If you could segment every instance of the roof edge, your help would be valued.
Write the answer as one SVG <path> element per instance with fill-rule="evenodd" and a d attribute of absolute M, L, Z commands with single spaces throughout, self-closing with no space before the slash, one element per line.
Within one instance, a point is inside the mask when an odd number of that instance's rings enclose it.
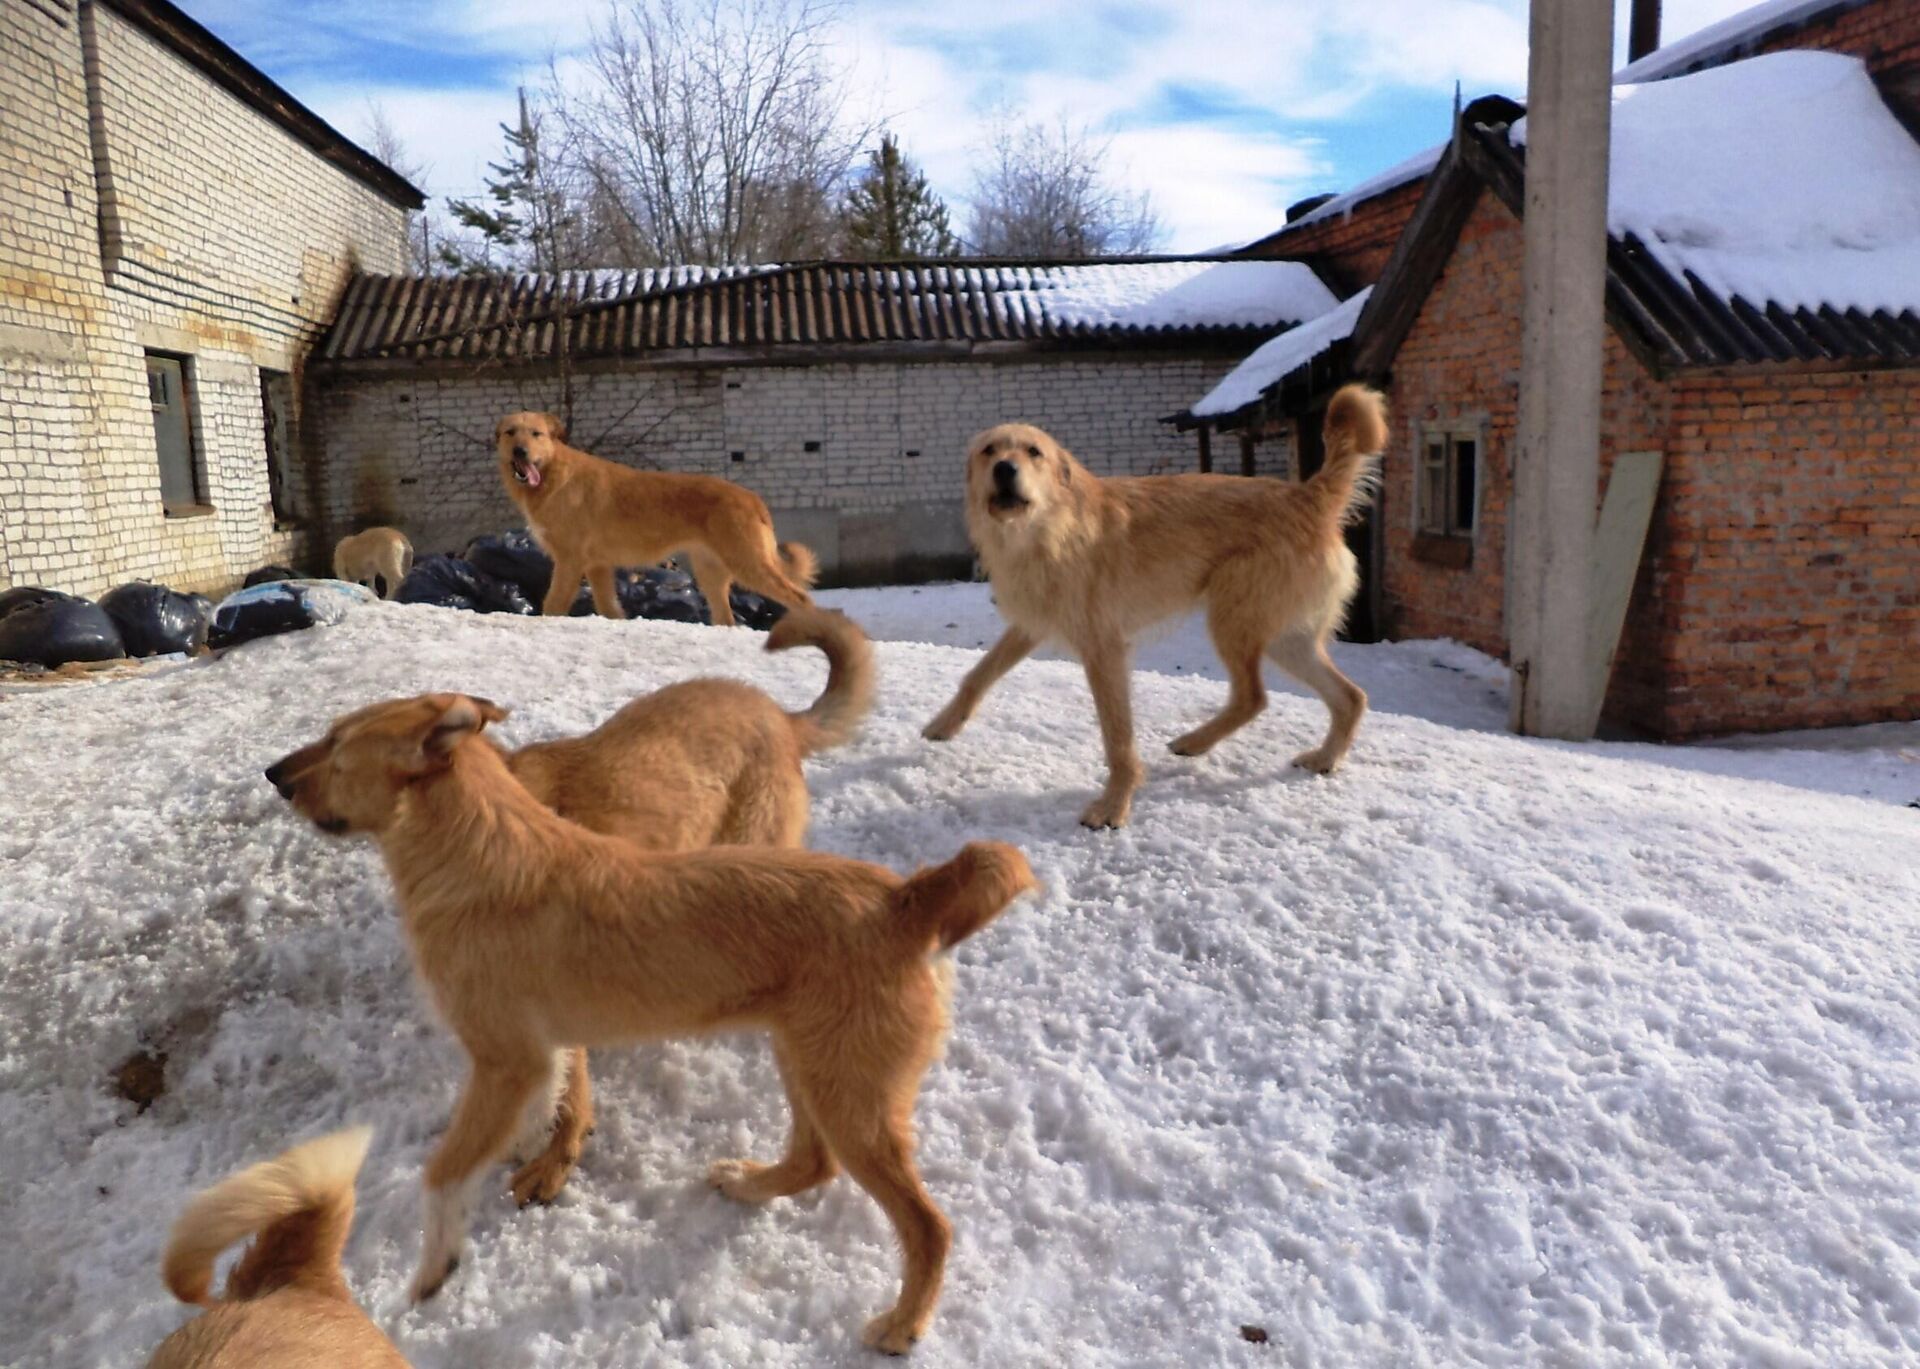
<path fill-rule="evenodd" d="M 214 34 L 167 0 L 86 0 L 91 4 L 100 4 L 126 20 L 335 167 L 402 208 L 416 211 L 425 205 L 425 196 L 417 187 L 320 118 Z"/>

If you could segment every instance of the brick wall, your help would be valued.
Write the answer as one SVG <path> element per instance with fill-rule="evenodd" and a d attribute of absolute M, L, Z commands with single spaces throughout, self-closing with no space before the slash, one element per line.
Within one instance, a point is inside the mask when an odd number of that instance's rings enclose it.
<path fill-rule="evenodd" d="M 32 582 L 92 594 L 134 576 L 218 591 L 263 561 L 285 559 L 302 548 L 298 531 L 275 527 L 269 499 L 259 370 L 297 371 L 305 348 L 327 321 L 350 270 L 395 271 L 406 265 L 405 212 L 315 153 L 101 4 L 75 10 L 53 0 L 0 7 L 0 47 L 26 58 L 0 63 L 0 167 L 21 191 L 0 203 L 0 585 Z M 171 518 L 163 509 L 143 353 L 148 348 L 189 357 L 196 453 L 210 512 Z"/>
<path fill-rule="evenodd" d="M 963 452 L 970 436 L 997 421 L 1020 419 L 1046 427 L 1098 473 L 1147 474 L 1196 469 L 1194 441 L 1157 421 L 1211 387 L 1232 365 L 1232 358 L 1076 352 L 1021 360 L 704 367 L 628 365 L 578 376 L 573 438 L 599 454 L 643 465 L 723 476 L 749 486 L 767 500 L 782 536 L 809 542 L 836 579 L 872 580 L 954 572 L 970 562 L 961 517 Z M 335 532 L 382 521 L 402 527 L 422 550 L 457 550 L 471 535 L 515 524 L 490 451 L 491 426 L 506 411 L 557 407 L 551 375 L 420 373 L 405 377 L 344 368 L 316 379 L 326 495 Z M 1262 463 L 1285 463 L 1284 443 L 1261 445 Z"/>
<path fill-rule="evenodd" d="M 1248 256 L 1311 260 L 1327 276 L 1343 298 L 1378 281 L 1392 252 L 1424 193 L 1427 178 L 1422 176 L 1341 212 L 1297 227 L 1288 227 L 1246 249 Z"/>
<path fill-rule="evenodd" d="M 1601 441 L 1602 481 L 1618 451 L 1665 451 L 1665 475 L 1609 687 L 1607 716 L 1670 737 L 1920 717 L 1920 371 L 1653 377 L 1610 331 L 1605 346 Z M 1392 365 L 1393 443 L 1387 456 L 1379 515 L 1386 530 L 1383 605 L 1388 635 L 1404 638 L 1450 636 L 1497 655 L 1505 655 L 1504 571 L 1520 356 L 1520 224 L 1495 198 L 1484 193 Z M 1457 569 L 1419 559 L 1414 548 L 1413 443 L 1421 422 L 1483 420 L 1486 434 L 1471 564 Z"/>

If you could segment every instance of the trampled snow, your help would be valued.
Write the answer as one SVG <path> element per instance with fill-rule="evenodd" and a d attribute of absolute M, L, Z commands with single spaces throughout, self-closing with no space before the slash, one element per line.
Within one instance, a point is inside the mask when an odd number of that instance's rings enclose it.
<path fill-rule="evenodd" d="M 1721 298 L 1740 296 L 1756 306 L 1904 311 L 1920 309 L 1920 148 L 1883 102 L 1861 60 L 1825 52 L 1787 50 L 1683 76 L 1614 88 L 1608 217 L 1610 233 L 1635 233 L 1677 278 L 1690 271 Z M 1525 119 L 1512 126 L 1513 142 L 1525 145 Z"/>
<path fill-rule="evenodd" d="M 1326 313 L 1274 337 L 1250 354 L 1189 410 L 1194 417 L 1212 417 L 1232 413 L 1259 399 L 1266 389 L 1297 368 L 1312 360 L 1351 335 L 1374 287 L 1368 286 Z"/>
<path fill-rule="evenodd" d="M 953 1039 L 918 1108 L 922 1164 L 957 1233 L 945 1296 L 920 1365 L 1902 1364 L 1920 1352 L 1920 895 L 1914 811 L 1375 713 L 1341 775 L 1318 780 L 1285 767 L 1325 722 L 1319 703 L 1289 695 L 1207 759 L 1176 760 L 1163 743 L 1220 704 L 1220 684 L 1141 670 L 1134 691 L 1149 774 L 1129 830 L 1092 835 L 1074 821 L 1101 774 L 1097 730 L 1076 665 L 1036 659 L 1009 676 L 961 738 L 937 748 L 917 737 L 976 653 L 905 641 L 880 644 L 877 712 L 856 743 L 809 763 L 814 845 L 908 868 L 980 835 L 1020 842 L 1047 888 L 960 948 Z M 748 1211 L 704 1186 L 714 1157 L 777 1152 L 786 1125 L 765 1046 L 744 1036 L 597 1052 L 599 1126 L 571 1189 L 552 1208 L 513 1211 L 499 1169 L 461 1267 L 435 1302 L 408 1309 L 421 1163 L 453 1100 L 460 1052 L 420 1005 L 376 853 L 307 828 L 265 784 L 260 767 L 359 703 L 428 688 L 470 689 L 515 706 L 501 733 L 513 743 L 586 729 L 634 694 L 700 672 L 735 674 L 798 706 L 822 683 L 818 659 L 764 656 L 755 633 L 664 624 L 509 618 L 378 603 L 325 627 L 119 683 L 0 696 L 1 1143 L 13 1160 L 0 1191 L 0 1344 L 12 1364 L 134 1364 L 186 1314 L 165 1296 L 155 1266 L 166 1228 L 191 1191 L 290 1142 L 357 1119 L 377 1127 L 346 1262 L 358 1296 L 419 1366 L 868 1364 L 857 1329 L 893 1297 L 896 1260 L 879 1210 L 844 1177 L 817 1195 Z M 168 1092 L 143 1115 L 111 1094 L 112 1069 L 139 1045 L 167 1051 Z"/>

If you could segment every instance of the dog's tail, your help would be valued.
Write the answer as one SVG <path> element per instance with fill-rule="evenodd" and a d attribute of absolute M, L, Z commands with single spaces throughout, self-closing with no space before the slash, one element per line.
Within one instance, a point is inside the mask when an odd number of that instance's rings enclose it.
<path fill-rule="evenodd" d="M 808 547 L 797 542 L 779 543 L 777 549 L 784 569 L 789 577 L 803 588 L 812 589 L 818 577 L 819 567 L 817 557 Z"/>
<path fill-rule="evenodd" d="M 869 710 L 875 690 L 872 645 L 862 630 L 841 612 L 811 605 L 790 608 L 768 633 L 764 649 L 774 652 L 811 644 L 827 656 L 829 672 L 825 688 L 811 708 L 801 713 L 789 713 L 803 755 L 846 743 Z"/>
<path fill-rule="evenodd" d="M 954 946 L 996 918 L 1015 897 L 1038 884 L 1024 855 L 1014 846 L 996 841 L 978 841 L 969 843 L 948 863 L 915 872 L 893 895 L 887 916 L 910 944 L 915 956 Z"/>
<path fill-rule="evenodd" d="M 236 1173 L 196 1197 L 175 1223 L 161 1265 L 168 1289 L 183 1303 L 209 1303 L 214 1265 L 219 1254 L 237 1239 L 259 1234 L 230 1274 L 226 1294 L 230 1300 L 250 1300 L 291 1284 L 330 1297 L 349 1298 L 338 1262 L 350 1230 L 354 1208 L 354 1181 L 370 1142 L 371 1128 L 356 1127 L 303 1143 L 270 1160 Z"/>
<path fill-rule="evenodd" d="M 1341 386 L 1329 403 L 1323 427 L 1325 458 L 1323 466 L 1303 486 L 1321 514 L 1340 525 L 1350 522 L 1370 498 L 1377 480 L 1378 459 L 1389 439 L 1385 402 L 1380 392 L 1356 382 Z"/>

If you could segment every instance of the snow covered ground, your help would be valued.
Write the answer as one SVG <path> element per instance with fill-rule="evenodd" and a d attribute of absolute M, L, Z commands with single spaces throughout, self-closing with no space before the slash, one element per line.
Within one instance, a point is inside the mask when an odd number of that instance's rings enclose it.
<path fill-rule="evenodd" d="M 1690 745 L 1605 742 L 1563 747 L 1578 754 L 1610 756 L 1901 804 L 1920 801 L 1920 722 L 1731 737 Z M 1416 716 L 1457 728 L 1504 733 L 1508 725 L 1508 675 L 1501 662 L 1455 642 L 1442 640 L 1334 645 L 1338 665 L 1368 692 L 1372 710 Z M 825 592 L 821 600 L 848 612 L 876 639 L 928 642 L 985 649 L 1004 627 L 985 584 L 952 583 L 912 587 Z M 1204 621 L 1197 615 L 1176 622 L 1140 645 L 1134 656 L 1137 669 L 1224 682 L 1224 674 L 1207 637 Z M 1265 677 L 1272 688 L 1309 698 L 1305 689 L 1268 666 Z M 1067 707 L 1091 709 L 1082 684 L 1080 698 Z M 1041 655 L 1068 660 L 1063 651 L 1048 648 Z M 1563 744 L 1535 741 L 1532 745 L 1558 748 Z M 1217 707 L 1218 693 L 1205 698 Z"/>
<path fill-rule="evenodd" d="M 1407 715 L 1424 695 L 1456 725 L 1497 716 L 1498 669 L 1436 644 L 1341 653 L 1379 703 L 1340 776 L 1314 780 L 1283 764 L 1322 728 L 1319 704 L 1290 695 L 1207 759 L 1165 757 L 1163 741 L 1217 706 L 1219 690 L 1179 632 L 1145 651 L 1135 693 L 1151 773 L 1128 830 L 1093 835 L 1074 821 L 1100 776 L 1097 734 L 1076 665 L 1043 659 L 1013 673 L 959 740 L 934 748 L 916 736 L 974 657 L 953 645 L 883 643 L 878 709 L 859 741 L 810 765 L 815 845 L 908 868 L 982 835 L 1021 843 L 1047 888 L 961 948 L 954 1035 L 918 1110 L 926 1177 L 958 1231 L 944 1301 L 920 1365 L 1908 1364 L 1920 1353 L 1920 941 L 1920 812 L 1673 766 L 1661 747 L 1562 749 Z M 574 1184 L 555 1207 L 516 1212 L 500 1188 L 479 1207 L 467 1259 L 437 1301 L 408 1309 L 422 1159 L 451 1105 L 459 1052 L 420 1007 L 375 853 L 297 822 L 259 770 L 347 707 L 422 688 L 472 689 L 517 708 L 502 732 L 513 743 L 585 729 L 633 694 L 703 671 L 746 677 L 798 706 L 824 677 L 817 658 L 764 656 L 757 634 L 663 624 L 477 617 L 421 606 L 372 605 L 344 622 L 155 675 L 0 696 L 0 1144 L 10 1159 L 0 1191 L 0 1361 L 46 1367 L 132 1364 L 183 1318 L 156 1276 L 163 1232 L 192 1190 L 293 1140 L 358 1119 L 378 1128 L 346 1264 L 362 1301 L 419 1366 L 866 1365 L 857 1328 L 892 1298 L 896 1263 L 879 1210 L 845 1179 L 808 1198 L 747 1211 L 704 1187 L 710 1159 L 778 1148 L 785 1123 L 765 1046 L 747 1037 L 599 1052 L 600 1123 Z M 990 633 L 977 588 L 843 595 L 878 635 Z M 143 1115 L 111 1093 L 111 1071 L 138 1045 L 167 1051 L 168 1092 Z"/>

